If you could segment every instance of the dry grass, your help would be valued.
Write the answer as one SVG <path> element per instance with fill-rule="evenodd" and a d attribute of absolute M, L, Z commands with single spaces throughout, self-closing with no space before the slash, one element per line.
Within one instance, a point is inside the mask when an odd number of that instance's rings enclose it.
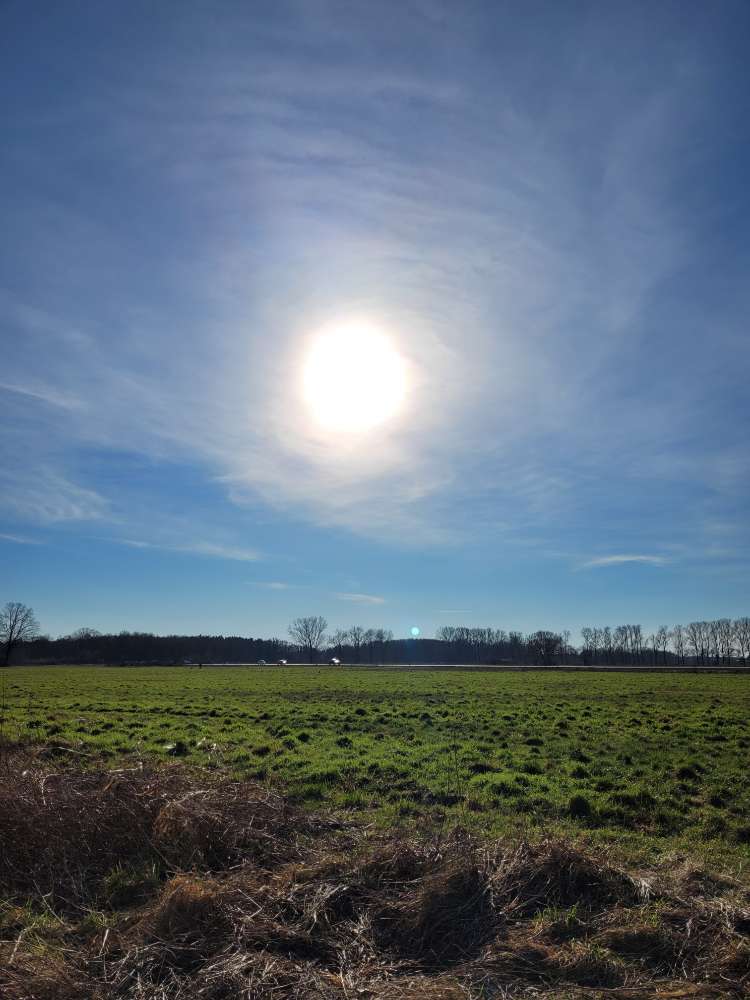
<path fill-rule="evenodd" d="M 745 996 L 750 988 L 750 898 L 743 884 L 672 858 L 663 868 L 633 876 L 594 852 L 563 842 L 481 843 L 460 832 L 419 839 L 389 838 L 295 809 L 263 785 L 211 778 L 180 766 L 98 773 L 55 767 L 55 761 L 15 755 L 0 772 L 0 892 L 5 908 L 0 924 L 0 996 L 5 1000 L 142 1000 L 324 998 L 339 1000 L 482 1000 L 518 997 L 704 998 Z M 156 874 L 118 910 L 108 906 L 114 880 L 122 891 L 145 870 Z"/>

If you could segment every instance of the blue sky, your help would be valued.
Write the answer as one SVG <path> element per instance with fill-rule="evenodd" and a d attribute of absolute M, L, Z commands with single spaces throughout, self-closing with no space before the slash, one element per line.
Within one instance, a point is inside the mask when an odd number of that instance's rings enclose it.
<path fill-rule="evenodd" d="M 639 621 L 646 626 L 750 612 L 749 308 L 750 304 L 750 9 L 745 2 L 699 3 L 257 2 L 10 3 L 0 8 L 0 74 L 4 99 L 0 199 L 0 407 L 0 598 L 32 604 L 44 630 L 56 635 L 79 627 L 282 636 L 291 617 L 321 613 L 335 626 L 421 627 L 426 634 L 447 623 L 530 629 Z M 385 330 L 410 372 L 405 406 L 395 418 L 361 435 L 318 433 L 298 389 L 301 357 L 315 331 L 354 316 Z"/>

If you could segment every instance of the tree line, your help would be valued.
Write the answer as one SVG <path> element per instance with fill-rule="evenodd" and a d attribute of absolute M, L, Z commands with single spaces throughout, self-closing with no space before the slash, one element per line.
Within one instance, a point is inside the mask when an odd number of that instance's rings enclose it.
<path fill-rule="evenodd" d="M 640 625 L 621 625 L 614 627 L 584 627 L 581 631 L 582 640 L 581 653 L 584 662 L 607 664 L 682 665 L 746 665 L 750 656 L 750 617 L 745 616 L 736 619 L 722 618 L 713 620 L 692 622 L 686 625 L 678 624 L 671 628 L 664 625 L 646 635 Z"/>
<path fill-rule="evenodd" d="M 9 602 L 0 612 L 0 640 L 3 662 L 54 663 L 151 664 L 276 662 L 280 660 L 314 662 L 335 658 L 345 663 L 443 664 L 464 662 L 479 665 L 558 665 L 725 666 L 750 665 L 750 617 L 726 618 L 658 628 L 648 634 L 639 624 L 582 627 L 580 645 L 572 644 L 570 631 L 538 630 L 532 633 L 488 627 L 442 626 L 433 638 L 395 638 L 391 629 L 354 626 L 329 632 L 324 616 L 310 616 L 295 619 L 288 628 L 288 639 L 214 635 L 157 635 L 145 632 L 102 633 L 92 628 L 82 628 L 56 639 L 41 635 L 33 610 L 17 602 Z"/>

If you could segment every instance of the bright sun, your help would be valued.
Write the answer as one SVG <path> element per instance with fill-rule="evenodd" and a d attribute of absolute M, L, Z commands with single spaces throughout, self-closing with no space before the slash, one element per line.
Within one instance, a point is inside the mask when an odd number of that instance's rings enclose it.
<path fill-rule="evenodd" d="M 383 423 L 398 413 L 406 393 L 406 364 L 390 339 L 374 326 L 358 321 L 323 329 L 314 338 L 305 361 L 303 375 L 303 396 L 317 423 L 326 430 L 347 433 L 362 432 Z"/>

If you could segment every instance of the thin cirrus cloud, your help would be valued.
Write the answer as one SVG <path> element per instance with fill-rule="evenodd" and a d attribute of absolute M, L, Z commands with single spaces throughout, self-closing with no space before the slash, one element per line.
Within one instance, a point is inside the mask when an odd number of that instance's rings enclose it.
<path fill-rule="evenodd" d="M 30 464 L 29 456 L 24 464 L 22 456 L 23 440 L 13 441 L 13 448 L 8 450 L 13 460 L 11 464 L 0 470 L 0 509 L 25 523 L 46 525 L 111 520 L 113 515 L 110 500 L 99 491 L 80 485 L 54 468 L 46 458 L 37 465 Z"/>
<path fill-rule="evenodd" d="M 218 544 L 209 542 L 196 542 L 185 544 L 156 543 L 148 541 L 133 539 L 115 539 L 121 544 L 138 549 L 158 549 L 164 551 L 197 555 L 244 562 L 254 562 L 262 557 L 257 551 L 239 546 Z"/>
<path fill-rule="evenodd" d="M 24 385 L 0 382 L 0 391 L 12 393 L 45 403 L 51 406 L 58 407 L 64 410 L 76 410 L 85 408 L 83 401 L 76 397 L 63 394 L 48 386 L 34 384 Z"/>
<path fill-rule="evenodd" d="M 581 568 L 586 569 L 598 568 L 632 563 L 636 563 L 658 566 L 665 565 L 668 561 L 665 557 L 653 555 L 623 554 L 618 554 L 593 558 L 583 563 Z"/>
<path fill-rule="evenodd" d="M 386 599 L 381 596 L 358 593 L 337 592 L 332 595 L 337 600 L 363 605 L 381 605 L 386 603 Z"/>
<path fill-rule="evenodd" d="M 654 23 L 593 8 L 584 20 L 561 8 L 545 37 L 494 5 L 427 18 L 422 5 L 396 5 L 382 23 L 359 4 L 322 11 L 301 23 L 280 4 L 270 23 L 230 4 L 220 31 L 209 14 L 196 11 L 167 38 L 136 20 L 107 35 L 126 48 L 103 67 L 76 43 L 77 24 L 52 16 L 39 31 L 59 31 L 50 48 L 69 69 L 66 86 L 51 88 L 39 72 L 14 90 L 13 175 L 24 182 L 1 196 L 13 268 L 0 308 L 14 350 L 5 352 L 3 380 L 17 431 L 0 443 L 0 467 L 14 470 L 0 502 L 21 523 L 108 520 L 147 546 L 243 561 L 258 559 L 251 528 L 268 515 L 304 528 L 355 535 L 396 550 L 477 548 L 543 562 L 546 553 L 665 548 L 692 543 L 703 522 L 738 513 L 737 497 L 750 494 L 742 421 L 730 401 L 745 398 L 743 332 L 748 303 L 737 254 L 709 230 L 725 197 L 721 164 L 731 161 L 745 126 L 726 101 L 719 117 L 711 109 L 733 82 L 731 60 L 713 46 L 723 27 L 705 31 L 700 11 L 674 19 L 665 6 Z M 410 390 L 401 420 L 351 444 L 320 438 L 298 396 L 300 358 L 314 329 L 352 313 L 369 317 L 393 336 L 409 370 Z M 164 543 L 160 526 L 177 506 L 169 488 L 170 462 L 190 467 L 221 490 L 225 504 L 208 518 L 248 545 Z M 138 496 L 139 481 L 97 477 L 91 456 L 132 454 L 165 469 L 163 495 L 153 502 L 154 521 L 135 517 L 117 490 Z M 667 562 L 661 556 L 617 555 L 589 559 L 581 568 Z M 185 537 L 212 537 L 202 525 L 185 523 Z M 138 78 L 117 74 L 138 52 Z M 337 600 L 382 603 L 371 595 L 335 596 Z M 28 39 L 30 73 L 40 46 Z M 61 144 L 49 121 L 66 123 Z"/>
<path fill-rule="evenodd" d="M 40 545 L 44 543 L 41 540 L 7 533 L 0 533 L 0 540 L 16 544 L 25 545 Z"/>

